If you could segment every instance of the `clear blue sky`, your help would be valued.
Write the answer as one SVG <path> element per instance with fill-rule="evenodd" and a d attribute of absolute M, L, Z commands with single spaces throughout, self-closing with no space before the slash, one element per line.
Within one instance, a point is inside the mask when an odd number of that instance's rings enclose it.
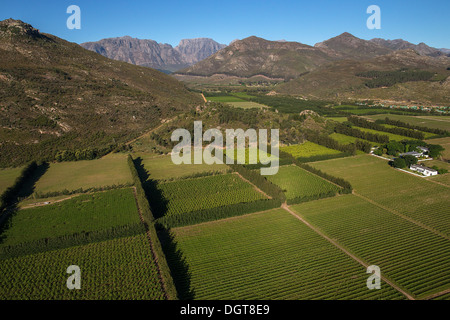
<path fill-rule="evenodd" d="M 235 39 L 240 39 L 253 35 L 272 40 L 282 39 L 301 42 L 311 45 L 335 36 L 343 32 L 349 32 L 360 38 L 367 39 L 378 37 L 388 39 L 401 38 L 416 44 L 422 42 L 434 47 L 450 48 L 450 0 L 297 0 L 194 0 L 156 1 L 130 0 L 126 1 L 84 0 L 0 0 L 0 20 L 12 17 L 29 23 L 43 32 L 50 33 L 72 42 L 96 41 L 104 38 L 128 35 L 142 39 L 151 39 L 176 46 L 180 40 L 186 38 L 209 37 L 226 44 Z M 68 30 L 65 22 L 69 16 L 66 12 L 67 7 L 73 4 L 81 8 L 81 30 Z M 366 12 L 367 7 L 374 4 L 381 8 L 381 30 L 369 30 L 366 26 L 366 21 L 369 16 Z"/>

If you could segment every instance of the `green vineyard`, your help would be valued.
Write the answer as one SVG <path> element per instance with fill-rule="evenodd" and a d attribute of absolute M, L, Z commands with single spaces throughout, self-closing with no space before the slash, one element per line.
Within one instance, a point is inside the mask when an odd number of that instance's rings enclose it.
<path fill-rule="evenodd" d="M 234 219 L 187 227 L 174 229 L 173 233 L 179 249 L 183 254 L 189 269 L 191 294 L 196 299 L 405 299 L 402 295 L 383 282 L 381 290 L 368 290 L 366 283 L 367 274 L 365 269 L 284 210 L 276 209 L 267 212 L 247 215 Z M 167 256 L 169 262 L 177 257 Z M 187 278 L 179 280 L 186 282 Z"/>
<path fill-rule="evenodd" d="M 161 300 L 165 298 L 159 279 L 155 262 L 152 257 L 146 235 L 142 234 L 134 237 L 122 238 L 59 250 L 46 252 L 12 259 L 0 260 L 0 300 L 15 299 L 37 299 L 41 300 L 54 299 L 86 299 L 142 299 Z M 65 271 L 69 265 L 78 265 L 81 270 L 81 290 L 69 290 L 65 284 L 69 276 Z"/>
<path fill-rule="evenodd" d="M 174 215 L 179 215 L 185 213 L 246 202 L 250 202 L 266 198 L 263 194 L 259 192 L 250 184 L 244 181 L 237 174 L 226 174 L 171 182 L 159 184 L 158 189 L 162 196 L 162 200 L 156 208 L 167 216 Z"/>
<path fill-rule="evenodd" d="M 450 237 L 450 207 L 448 204 L 450 200 L 450 195 L 448 187 L 431 182 L 394 169 L 389 166 L 385 160 L 380 159 L 367 155 L 362 155 L 343 160 L 339 159 L 331 161 L 325 161 L 314 163 L 313 166 L 318 169 L 349 181 L 353 186 L 356 192 L 372 200 L 381 205 L 413 219 Z"/>
<path fill-rule="evenodd" d="M 140 222 L 132 189 L 117 189 L 104 192 L 82 195 L 58 203 L 20 210 L 12 216 L 8 225 L 2 235 L 3 240 L 0 246 L 7 245 L 12 245 L 52 237 L 58 237 L 81 232 L 91 232 Z"/>
<path fill-rule="evenodd" d="M 272 176 L 268 176 L 269 181 L 279 186 L 285 193 L 287 199 L 289 200 L 297 198 L 305 198 L 317 196 L 330 193 L 330 194 L 337 193 L 340 188 L 318 176 L 311 173 L 295 165 L 288 166 L 281 166 L 278 173 Z"/>
<path fill-rule="evenodd" d="M 450 240 L 433 233 L 353 195 L 346 195 L 319 201 L 300 204 L 292 207 L 298 214 L 367 263 L 379 266 L 383 275 L 394 282 L 417 298 L 424 298 L 431 294 L 439 292 L 450 287 L 450 278 L 448 274 L 450 267 Z"/>

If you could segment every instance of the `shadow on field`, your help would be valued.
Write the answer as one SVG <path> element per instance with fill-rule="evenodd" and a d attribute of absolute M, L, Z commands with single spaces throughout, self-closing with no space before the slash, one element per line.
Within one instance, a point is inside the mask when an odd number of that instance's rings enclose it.
<path fill-rule="evenodd" d="M 18 211 L 16 204 L 14 204 L 0 212 L 0 244 L 1 244 L 5 241 L 6 237 L 7 236 L 4 234 L 4 230 L 5 231 L 11 227 L 13 218 L 14 216 Z"/>
<path fill-rule="evenodd" d="M 153 214 L 155 219 L 162 217 L 167 211 L 167 207 L 168 201 L 164 197 L 161 191 L 158 187 L 158 182 L 155 180 L 149 178 L 150 176 L 148 171 L 144 167 L 142 163 L 142 159 L 139 157 L 133 160 L 140 179 L 145 192 Z"/>
<path fill-rule="evenodd" d="M 181 251 L 178 247 L 178 245 L 170 231 L 165 229 L 163 229 L 158 231 L 158 236 L 160 240 L 169 268 L 171 272 L 178 295 L 179 300 L 191 300 L 195 298 L 195 293 L 191 286 L 191 274 L 189 270 L 189 266 L 186 259 Z"/>
<path fill-rule="evenodd" d="M 21 198 L 25 198 L 33 194 L 34 193 L 36 184 L 41 177 L 45 174 L 49 167 L 49 165 L 46 161 L 42 163 L 37 165 L 36 169 L 34 170 L 32 175 L 31 175 L 26 179 L 25 179 L 21 188 L 18 193 L 18 197 Z"/>

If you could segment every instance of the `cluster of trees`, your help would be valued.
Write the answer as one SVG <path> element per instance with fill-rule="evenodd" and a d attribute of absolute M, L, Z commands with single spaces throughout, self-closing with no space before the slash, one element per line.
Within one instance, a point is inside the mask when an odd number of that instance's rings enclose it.
<path fill-rule="evenodd" d="M 126 225 L 113 227 L 113 228 L 89 232 L 84 232 L 52 238 L 46 238 L 16 245 L 4 246 L 0 247 L 0 260 L 5 259 L 14 258 L 20 256 L 29 255 L 52 250 L 57 250 L 76 246 L 85 245 L 91 243 L 100 242 L 112 239 L 132 236 L 144 233 L 146 231 L 142 223 L 135 223 Z"/>
<path fill-rule="evenodd" d="M 355 137 L 361 139 L 371 141 L 382 144 L 385 143 L 389 142 L 389 138 L 387 135 L 383 135 L 367 132 L 362 131 L 356 128 L 351 128 L 353 127 L 343 124 L 336 124 L 335 128 L 335 132 L 346 135 Z"/>
<path fill-rule="evenodd" d="M 217 109 L 218 115 L 218 120 L 222 123 L 229 123 L 235 121 L 239 121 L 248 126 L 252 127 L 256 126 L 258 122 L 259 110 L 255 109 L 246 109 L 230 107 L 226 106 L 223 106 Z"/>
<path fill-rule="evenodd" d="M 380 119 L 376 120 L 375 122 L 379 124 L 387 124 L 410 129 L 433 133 L 438 135 L 445 136 L 449 136 L 450 132 L 446 130 L 435 128 L 431 128 L 420 126 L 413 125 L 411 124 L 396 120 L 389 119 L 387 116 L 384 120 Z"/>
<path fill-rule="evenodd" d="M 162 283 L 166 297 L 171 300 L 178 299 L 177 291 L 172 277 L 171 272 L 156 231 L 154 222 L 155 220 L 148 201 L 140 178 L 132 157 L 129 154 L 128 159 L 128 163 L 132 177 L 136 192 L 136 200 L 138 205 L 138 209 L 141 215 L 145 228 L 149 235 L 149 239 L 151 246 L 151 250 L 153 257 L 157 263 L 158 270 L 163 280 Z"/>
<path fill-rule="evenodd" d="M 396 128 L 389 128 L 375 122 L 369 121 L 360 117 L 354 116 L 349 116 L 348 121 L 357 126 L 369 129 L 397 134 L 415 139 L 420 139 L 420 140 L 424 139 L 424 134 L 421 132 L 408 129 L 395 127 Z"/>
<path fill-rule="evenodd" d="M 113 145 L 109 145 L 111 146 L 101 149 L 96 148 L 92 149 L 91 148 L 75 150 L 68 150 L 58 151 L 55 156 L 55 160 L 58 162 L 71 161 L 88 160 L 92 160 L 100 157 L 112 151 L 116 147 Z"/>
<path fill-rule="evenodd" d="M 445 150 L 441 145 L 429 144 L 423 141 L 419 140 L 403 140 L 399 142 L 395 141 L 391 141 L 388 143 L 383 145 L 378 149 L 374 153 L 378 155 L 382 155 L 384 153 L 389 155 L 396 156 L 400 153 L 403 153 L 413 151 L 421 151 L 416 148 L 420 146 L 428 148 L 428 156 L 432 158 L 436 158 L 440 156 L 441 152 Z"/>
<path fill-rule="evenodd" d="M 359 77 L 370 78 L 372 79 L 367 81 L 366 80 L 365 85 L 370 88 L 387 87 L 392 86 L 398 83 L 402 83 L 412 81 L 428 81 L 432 79 L 434 75 L 433 72 L 418 70 L 399 70 L 395 71 L 368 71 L 355 74 Z"/>

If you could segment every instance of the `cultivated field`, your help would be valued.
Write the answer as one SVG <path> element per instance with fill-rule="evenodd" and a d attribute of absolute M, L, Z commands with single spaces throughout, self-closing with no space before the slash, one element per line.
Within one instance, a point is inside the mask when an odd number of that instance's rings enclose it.
<path fill-rule="evenodd" d="M 277 185 L 283 190 L 288 200 L 290 199 L 316 196 L 331 192 L 337 192 L 340 188 L 337 186 L 295 165 L 291 165 L 287 166 L 281 166 L 277 174 L 276 175 L 268 176 L 268 180 Z"/>
<path fill-rule="evenodd" d="M 68 200 L 53 204 L 41 206 L 34 208 L 20 210 L 14 214 L 8 227 L 2 234 L 2 241 L 1 246 L 12 245 L 51 237 L 53 238 L 83 232 L 91 232 L 140 222 L 135 201 L 131 187 L 126 189 L 118 189 L 90 194 L 80 195 Z"/>
<path fill-rule="evenodd" d="M 349 136 L 342 134 L 334 132 L 329 136 L 340 143 L 345 145 L 346 144 L 355 143 L 357 140 L 364 141 L 371 144 L 373 147 L 377 143 L 362 139 L 359 139 L 355 137 Z"/>
<path fill-rule="evenodd" d="M 344 178 L 350 182 L 357 193 L 374 201 L 379 205 L 387 207 L 389 209 L 413 219 L 443 234 L 450 238 L 450 208 L 448 204 L 450 200 L 450 195 L 449 188 L 440 184 L 434 183 L 426 178 L 420 178 L 404 172 L 399 171 L 389 166 L 387 161 L 368 155 L 362 155 L 349 158 L 330 160 L 312 163 L 314 167 L 335 176 Z"/>
<path fill-rule="evenodd" d="M 425 298 L 430 295 L 450 288 L 450 278 L 447 273 L 450 268 L 450 240 L 442 237 L 354 195 L 345 195 L 343 196 L 315 201 L 292 206 L 293 210 L 327 235 L 336 241 L 369 265 L 375 265 L 379 266 L 383 275 L 417 298 Z"/>
<path fill-rule="evenodd" d="M 132 237 L 120 238 L 97 243 L 46 252 L 4 260 L 0 260 L 0 299 L 36 299 L 40 300 L 53 299 L 125 299 L 143 299 L 160 300 L 164 299 L 164 294 L 158 277 L 157 268 L 152 256 L 146 234 L 142 234 Z M 81 268 L 81 290 L 68 290 L 66 283 L 69 276 L 66 272 L 67 266 L 76 265 Z"/>
<path fill-rule="evenodd" d="M 302 157 L 303 158 L 307 158 L 313 156 L 327 155 L 331 155 L 340 154 L 341 152 L 336 150 L 325 147 L 308 141 L 298 145 L 293 145 L 279 148 L 283 151 L 289 153 L 296 158 Z"/>
<path fill-rule="evenodd" d="M 127 154 L 111 154 L 100 159 L 71 162 L 52 163 L 45 173 L 36 184 L 35 191 L 42 194 L 58 191 L 67 190 L 71 191 L 81 188 L 86 189 L 94 187 L 100 187 L 124 184 L 128 184 L 132 182 L 131 175 L 127 163 Z"/>
<path fill-rule="evenodd" d="M 365 116 L 365 117 L 376 120 L 379 119 L 383 119 L 383 120 L 387 117 L 390 119 L 405 122 L 414 125 L 437 129 L 450 130 L 450 117 L 428 116 L 415 116 L 401 115 L 391 114 L 387 115 L 383 114 L 375 115 Z"/>
<path fill-rule="evenodd" d="M 354 126 L 354 128 L 356 128 L 362 131 L 371 133 L 375 134 L 384 135 L 388 136 L 390 141 L 394 140 L 397 141 L 408 140 L 412 140 L 412 138 L 391 133 L 382 131 L 379 131 L 371 129 Z"/>
<path fill-rule="evenodd" d="M 157 204 L 153 202 L 154 207 L 158 208 L 159 214 L 163 213 L 168 216 L 175 215 L 234 204 L 254 201 L 267 198 L 266 196 L 255 190 L 254 186 L 244 181 L 237 174 L 225 174 L 192 179 L 182 180 L 160 184 L 156 187 L 161 194 L 161 202 Z"/>
<path fill-rule="evenodd" d="M 190 292 L 184 292 L 185 297 L 192 297 L 196 299 L 403 299 L 402 295 L 383 282 L 381 290 L 368 290 L 366 286 L 367 273 L 364 268 L 283 209 L 276 209 L 269 211 L 187 227 L 174 229 L 173 232 L 178 249 L 182 252 L 188 266 L 190 278 L 184 278 L 185 284 L 190 284 Z M 177 259 L 173 256 L 168 256 L 168 260 Z"/>
<path fill-rule="evenodd" d="M 215 171 L 225 172 L 228 170 L 228 166 L 224 164 L 218 164 L 208 165 L 204 163 L 200 164 L 183 164 L 177 165 L 173 163 L 170 156 L 157 156 L 139 153 L 139 154 L 134 155 L 134 158 L 141 158 L 143 167 L 148 172 L 148 179 L 157 180 L 170 180 L 201 173 Z"/>

